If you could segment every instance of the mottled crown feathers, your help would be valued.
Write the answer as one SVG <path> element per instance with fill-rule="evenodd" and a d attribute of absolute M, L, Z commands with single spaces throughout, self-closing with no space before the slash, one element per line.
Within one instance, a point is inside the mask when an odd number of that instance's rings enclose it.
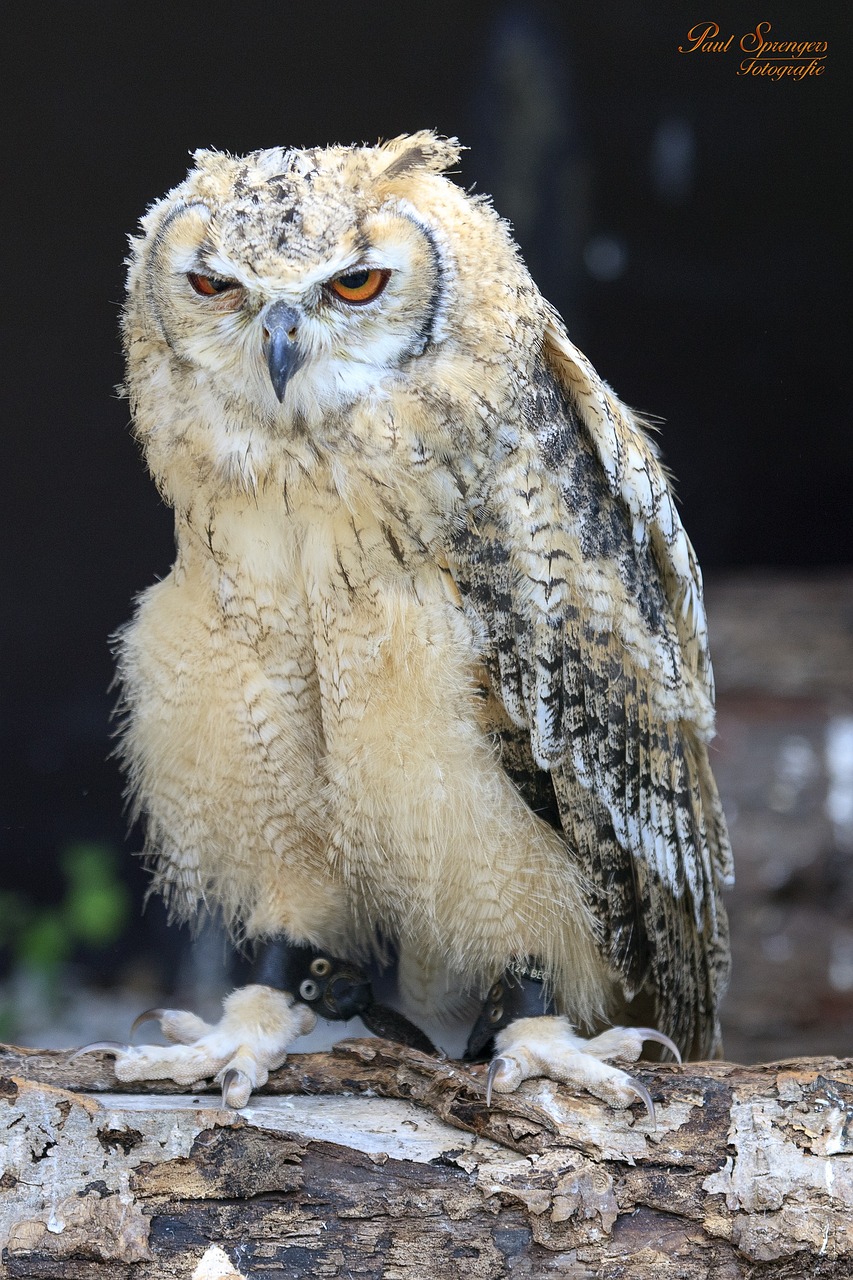
<path fill-rule="evenodd" d="M 463 147 L 456 138 L 445 138 L 429 130 L 422 130 L 411 134 L 402 134 L 376 146 L 343 145 L 339 147 L 317 149 L 316 153 L 326 164 L 330 156 L 337 156 L 339 164 L 351 166 L 382 185 L 416 170 L 443 174 L 457 164 Z M 192 152 L 196 170 L 214 173 L 228 170 L 236 158 L 224 151 L 202 148 Z M 283 164 L 297 156 L 303 164 L 316 152 L 312 149 L 295 152 L 274 148 L 253 152 L 244 159 L 258 162 L 265 167 L 271 162 L 276 168 L 276 158 Z"/>

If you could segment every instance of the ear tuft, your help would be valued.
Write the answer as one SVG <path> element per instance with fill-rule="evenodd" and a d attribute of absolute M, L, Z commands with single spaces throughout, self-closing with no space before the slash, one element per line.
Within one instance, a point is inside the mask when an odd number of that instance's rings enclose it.
<path fill-rule="evenodd" d="M 216 148 L 199 148 L 190 153 L 192 157 L 195 167 L 200 169 L 214 166 L 221 163 L 223 159 L 231 159 L 228 153 Z"/>
<path fill-rule="evenodd" d="M 381 171 L 380 178 L 386 182 L 414 169 L 442 173 L 457 163 L 463 147 L 456 138 L 444 138 L 427 129 L 412 134 L 401 135 L 380 145 L 379 150 L 390 161 Z"/>

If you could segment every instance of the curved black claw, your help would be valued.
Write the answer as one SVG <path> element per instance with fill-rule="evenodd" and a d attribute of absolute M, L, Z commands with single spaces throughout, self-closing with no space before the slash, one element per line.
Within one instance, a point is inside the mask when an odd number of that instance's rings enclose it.
<path fill-rule="evenodd" d="M 501 1067 L 507 1065 L 506 1060 L 499 1056 L 492 1059 L 487 1072 L 486 1083 L 486 1105 L 490 1107 L 494 1081 Z"/>
<path fill-rule="evenodd" d="M 132 1038 L 140 1026 L 149 1021 L 156 1021 L 159 1023 L 166 1011 L 161 1008 L 151 1008 L 138 1015 L 134 1020 L 132 1024 L 130 1033 Z"/>
<path fill-rule="evenodd" d="M 649 1092 L 644 1085 L 633 1077 L 629 1077 L 626 1082 L 628 1086 L 636 1093 L 646 1107 L 653 1128 L 656 1128 L 656 1115 L 653 1101 Z"/>
<path fill-rule="evenodd" d="M 82 1055 L 97 1052 L 113 1052 L 117 1054 L 127 1052 L 130 1046 L 121 1042 L 104 1040 L 106 1041 L 93 1042 L 78 1049 L 71 1055 L 70 1062 Z"/>
<path fill-rule="evenodd" d="M 670 1051 L 678 1063 L 682 1064 L 682 1057 L 678 1048 L 672 1040 L 663 1033 L 653 1028 L 637 1027 L 636 1030 L 638 1034 L 642 1035 L 644 1041 L 653 1041 L 659 1043 Z"/>

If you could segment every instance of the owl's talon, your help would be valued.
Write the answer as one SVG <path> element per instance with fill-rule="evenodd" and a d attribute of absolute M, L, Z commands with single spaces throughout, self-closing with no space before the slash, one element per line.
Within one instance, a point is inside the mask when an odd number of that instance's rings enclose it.
<path fill-rule="evenodd" d="M 494 1083 L 496 1078 L 501 1071 L 507 1071 L 510 1065 L 509 1060 L 498 1055 L 490 1061 L 486 1079 L 486 1105 L 491 1107 L 491 1100 Z"/>
<path fill-rule="evenodd" d="M 235 1068 L 229 1068 L 223 1075 L 221 1083 L 221 1094 L 223 1106 L 238 1109 L 245 1106 L 251 1093 L 252 1082 L 247 1074 Z"/>
<path fill-rule="evenodd" d="M 653 1128 L 656 1128 L 656 1116 L 654 1104 L 651 1095 L 644 1085 L 633 1077 L 628 1077 L 625 1082 L 626 1086 L 635 1092 L 645 1105 L 647 1111 Z"/>
<path fill-rule="evenodd" d="M 138 1028 L 147 1022 L 152 1021 L 160 1022 L 166 1011 L 161 1008 L 151 1008 L 139 1014 L 134 1020 L 131 1026 L 130 1034 L 132 1038 Z"/>
<path fill-rule="evenodd" d="M 98 1052 L 111 1052 L 116 1054 L 128 1052 L 129 1046 L 121 1042 L 104 1040 L 105 1041 L 93 1042 L 81 1047 L 74 1052 L 71 1056 L 70 1061 L 87 1054 Z"/>
<path fill-rule="evenodd" d="M 670 1051 L 679 1065 L 682 1065 L 682 1056 L 678 1048 L 675 1044 L 669 1037 L 653 1028 L 641 1027 L 636 1027 L 636 1032 L 642 1037 L 643 1041 L 651 1041 L 659 1043 Z"/>

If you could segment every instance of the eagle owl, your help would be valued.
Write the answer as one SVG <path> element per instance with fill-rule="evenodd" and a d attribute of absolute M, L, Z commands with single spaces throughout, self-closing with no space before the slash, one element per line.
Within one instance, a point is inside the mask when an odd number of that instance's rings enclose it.
<path fill-rule="evenodd" d="M 472 197 L 442 175 L 457 160 L 459 144 L 424 131 L 373 147 L 257 151 L 241 158 L 202 150 L 186 180 L 148 211 L 132 244 L 123 328 L 134 427 L 160 491 L 175 511 L 177 555 L 171 574 L 142 594 L 134 618 L 117 639 L 126 764 L 157 885 L 181 919 L 215 907 L 238 936 L 278 959 L 229 996 L 216 1026 L 184 1011 L 153 1010 L 172 1044 L 126 1047 L 115 1058 L 120 1078 L 218 1079 L 230 1103 L 241 1106 L 320 1012 L 371 1011 L 363 965 L 397 963 L 400 1026 L 464 1005 L 472 1013 L 472 1056 L 492 1053 L 488 1089 L 509 1090 L 533 1074 L 572 1081 L 621 1106 L 643 1089 L 610 1059 L 637 1057 L 646 1038 L 701 1056 L 718 1050 L 718 1005 L 729 963 L 721 888 L 730 877 L 729 843 L 706 749 L 713 730 L 713 694 L 699 572 L 653 443 L 576 347 L 528 274 L 508 228 L 484 197 Z"/>

